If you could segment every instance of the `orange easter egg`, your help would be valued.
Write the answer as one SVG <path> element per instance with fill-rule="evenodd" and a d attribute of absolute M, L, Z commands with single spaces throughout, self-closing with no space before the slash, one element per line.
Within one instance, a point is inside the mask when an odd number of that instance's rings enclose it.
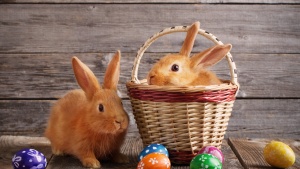
<path fill-rule="evenodd" d="M 138 164 L 137 169 L 170 169 L 171 167 L 171 163 L 168 157 L 163 154 L 157 153 L 153 153 L 146 155 Z"/>

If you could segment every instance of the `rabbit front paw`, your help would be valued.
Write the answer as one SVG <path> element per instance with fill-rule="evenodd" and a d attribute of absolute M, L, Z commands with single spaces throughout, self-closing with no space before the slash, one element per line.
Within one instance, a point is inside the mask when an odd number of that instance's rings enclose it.
<path fill-rule="evenodd" d="M 59 149 L 53 146 L 52 147 L 52 152 L 54 155 L 58 155 L 59 156 L 64 155 L 63 151 L 62 151 Z"/>
<path fill-rule="evenodd" d="M 100 162 L 96 159 L 94 158 L 86 158 L 82 160 L 82 164 L 84 167 L 93 168 L 101 168 Z"/>

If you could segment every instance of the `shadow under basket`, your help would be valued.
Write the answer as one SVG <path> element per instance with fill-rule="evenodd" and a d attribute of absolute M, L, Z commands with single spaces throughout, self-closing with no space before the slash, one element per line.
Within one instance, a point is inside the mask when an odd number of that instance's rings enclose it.
<path fill-rule="evenodd" d="M 126 84 L 132 107 L 133 112 L 144 146 L 154 143 L 160 143 L 167 147 L 170 159 L 173 164 L 189 164 L 192 159 L 203 146 L 211 145 L 220 148 L 226 131 L 237 92 L 239 87 L 237 81 L 236 68 L 230 53 L 226 55 L 231 71 L 231 80 L 220 85 L 202 86 L 164 86 L 148 85 L 145 79 L 140 81 L 137 78 L 138 66 L 141 58 L 145 50 L 149 47 L 151 43 L 159 37 L 172 32 L 186 32 L 189 26 L 178 26 L 176 27 L 168 28 L 152 36 L 140 49 L 134 63 L 132 75 L 132 80 Z M 203 30 L 199 29 L 198 33 L 210 39 L 217 44 L 223 44 L 215 36 Z"/>

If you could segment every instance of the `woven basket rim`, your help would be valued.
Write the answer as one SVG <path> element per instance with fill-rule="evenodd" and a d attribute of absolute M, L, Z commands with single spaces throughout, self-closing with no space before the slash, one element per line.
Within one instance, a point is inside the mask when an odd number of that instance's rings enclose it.
<path fill-rule="evenodd" d="M 164 86 L 150 85 L 148 84 L 146 79 L 144 79 L 140 81 L 142 83 L 136 83 L 132 81 L 128 81 L 126 84 L 127 87 L 132 88 L 136 88 L 144 90 L 166 91 L 169 92 L 186 92 L 184 93 L 191 92 L 208 91 L 221 90 L 234 89 L 238 89 L 238 85 L 236 85 L 230 82 L 219 84 L 221 85 L 210 85 L 206 86 L 202 85 L 194 86 Z"/>

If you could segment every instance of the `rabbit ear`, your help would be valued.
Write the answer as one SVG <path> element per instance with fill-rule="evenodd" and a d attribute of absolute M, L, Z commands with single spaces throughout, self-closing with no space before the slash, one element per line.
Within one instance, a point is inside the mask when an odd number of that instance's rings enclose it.
<path fill-rule="evenodd" d="M 200 27 L 200 22 L 198 21 L 196 22 L 192 25 L 191 26 L 187 32 L 187 34 L 184 42 L 180 52 L 181 55 L 184 55 L 189 57 L 191 52 L 194 45 L 194 42 L 197 34 Z"/>
<path fill-rule="evenodd" d="M 219 62 L 222 58 L 226 56 L 227 53 L 231 50 L 232 46 L 231 44 L 228 44 L 224 45 L 217 45 L 210 48 L 206 50 L 191 57 L 191 63 L 192 68 L 206 68 L 211 66 Z"/>
<path fill-rule="evenodd" d="M 119 50 L 115 53 L 115 54 L 113 58 L 110 62 L 108 66 L 105 74 L 103 87 L 107 89 L 112 89 L 116 91 L 117 91 L 117 85 L 119 80 L 120 70 L 120 60 L 121 54 Z"/>
<path fill-rule="evenodd" d="M 77 81 L 79 85 L 86 94 L 87 98 L 90 99 L 92 98 L 95 92 L 101 88 L 99 84 L 97 79 L 91 70 L 82 62 L 76 57 L 73 57 L 72 60 L 72 64 L 75 76 Z"/>

